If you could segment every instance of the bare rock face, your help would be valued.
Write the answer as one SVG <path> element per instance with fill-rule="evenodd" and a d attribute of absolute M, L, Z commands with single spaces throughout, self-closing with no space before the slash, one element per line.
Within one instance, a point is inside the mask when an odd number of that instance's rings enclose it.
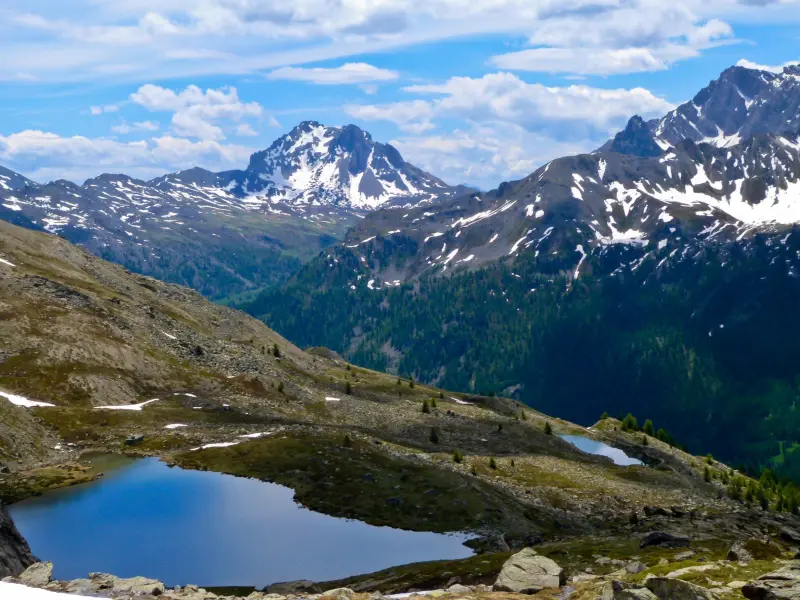
<path fill-rule="evenodd" d="M 44 587 L 52 580 L 53 566 L 52 562 L 37 562 L 26 569 L 18 578 L 20 583 L 30 587 Z"/>
<path fill-rule="evenodd" d="M 800 599 L 800 561 L 795 561 L 775 571 L 764 575 L 753 582 L 749 583 L 742 588 L 742 592 L 745 597 L 752 600 L 796 599 Z"/>
<path fill-rule="evenodd" d="M 503 566 L 494 586 L 495 591 L 502 591 L 525 594 L 535 594 L 543 589 L 552 588 L 558 588 L 566 584 L 566 577 L 562 568 L 551 559 L 539 555 L 531 548 L 526 548 L 508 559 Z"/>
<path fill-rule="evenodd" d="M 646 587 L 660 600 L 717 600 L 717 598 L 713 593 L 706 589 L 688 582 L 682 580 L 665 577 L 652 577 L 645 582 Z"/>
<path fill-rule="evenodd" d="M 35 562 L 29 546 L 14 524 L 4 505 L 0 504 L 0 578 L 18 575 Z"/>

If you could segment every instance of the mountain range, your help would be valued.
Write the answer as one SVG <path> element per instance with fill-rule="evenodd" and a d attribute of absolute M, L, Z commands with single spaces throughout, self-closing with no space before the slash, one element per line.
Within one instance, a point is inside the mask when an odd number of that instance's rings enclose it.
<path fill-rule="evenodd" d="M 556 159 L 520 181 L 503 183 L 494 191 L 462 195 L 428 206 L 380 210 L 357 222 L 342 243 L 331 247 L 276 290 L 268 290 L 244 308 L 299 344 L 325 344 L 357 362 L 456 389 L 510 394 L 540 409 L 588 424 L 604 410 L 643 412 L 666 423 L 690 448 L 705 444 L 726 459 L 778 464 L 789 470 L 796 442 L 795 391 L 800 369 L 792 360 L 800 322 L 791 307 L 800 298 L 797 224 L 800 220 L 800 78 L 797 67 L 786 67 L 781 74 L 733 66 L 689 101 L 660 119 L 646 122 L 634 115 L 626 128 L 595 152 Z M 730 430 L 749 422 L 748 434 L 730 441 Z"/>
<path fill-rule="evenodd" d="M 0 170 L 0 218 L 16 224 L 56 233 L 102 257 L 121 264 L 134 271 L 190 286 L 215 299 L 278 283 L 321 250 L 340 239 L 348 228 L 369 211 L 389 205 L 419 206 L 463 192 L 466 188 L 452 187 L 408 163 L 392 146 L 374 142 L 369 134 L 354 126 L 328 127 L 305 121 L 274 142 L 268 149 L 254 154 L 247 169 L 217 173 L 198 168 L 167 175 L 145 182 L 120 174 L 103 174 L 80 185 L 62 180 L 40 185 L 4 168 Z"/>

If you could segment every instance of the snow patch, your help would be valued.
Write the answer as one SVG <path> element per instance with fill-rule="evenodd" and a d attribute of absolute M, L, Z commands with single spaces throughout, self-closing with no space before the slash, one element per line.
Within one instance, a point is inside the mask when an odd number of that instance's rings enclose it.
<path fill-rule="evenodd" d="M 30 400 L 22 396 L 8 393 L 0 391 L 0 396 L 4 397 L 10 402 L 15 405 L 28 408 L 37 407 L 51 407 L 55 406 L 54 404 Z"/>

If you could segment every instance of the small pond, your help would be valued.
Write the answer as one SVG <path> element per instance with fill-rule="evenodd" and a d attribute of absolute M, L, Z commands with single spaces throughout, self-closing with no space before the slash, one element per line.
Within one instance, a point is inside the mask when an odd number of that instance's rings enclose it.
<path fill-rule="evenodd" d="M 168 585 L 198 584 L 204 586 L 261 586 L 280 581 L 307 579 L 321 581 L 361 574 L 412 562 L 471 557 L 472 551 L 463 544 L 467 536 L 405 531 L 332 517 L 304 509 L 293 501 L 293 491 L 284 486 L 221 474 L 172 468 L 156 459 L 148 458 L 117 465 L 97 482 L 54 491 L 10 506 L 11 515 L 37 557 L 54 562 L 56 579 L 85 578 L 89 572 L 108 572 L 123 577 L 139 575 L 160 579 Z"/>
<path fill-rule="evenodd" d="M 574 435 L 561 435 L 560 437 L 572 444 L 585 453 L 603 456 L 609 458 L 617 465 L 624 466 L 643 465 L 642 461 L 628 456 L 625 452 L 602 442 L 591 439 L 584 436 Z"/>

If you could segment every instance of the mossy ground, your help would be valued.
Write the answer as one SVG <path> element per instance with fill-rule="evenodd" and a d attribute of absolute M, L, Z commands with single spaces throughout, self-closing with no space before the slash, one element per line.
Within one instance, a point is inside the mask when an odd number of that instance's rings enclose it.
<path fill-rule="evenodd" d="M 17 473 L 0 475 L 0 501 L 9 504 L 16 502 L 28 497 L 40 495 L 49 490 L 90 482 L 98 475 L 87 466 L 75 464 L 64 465 L 45 467 Z"/>

